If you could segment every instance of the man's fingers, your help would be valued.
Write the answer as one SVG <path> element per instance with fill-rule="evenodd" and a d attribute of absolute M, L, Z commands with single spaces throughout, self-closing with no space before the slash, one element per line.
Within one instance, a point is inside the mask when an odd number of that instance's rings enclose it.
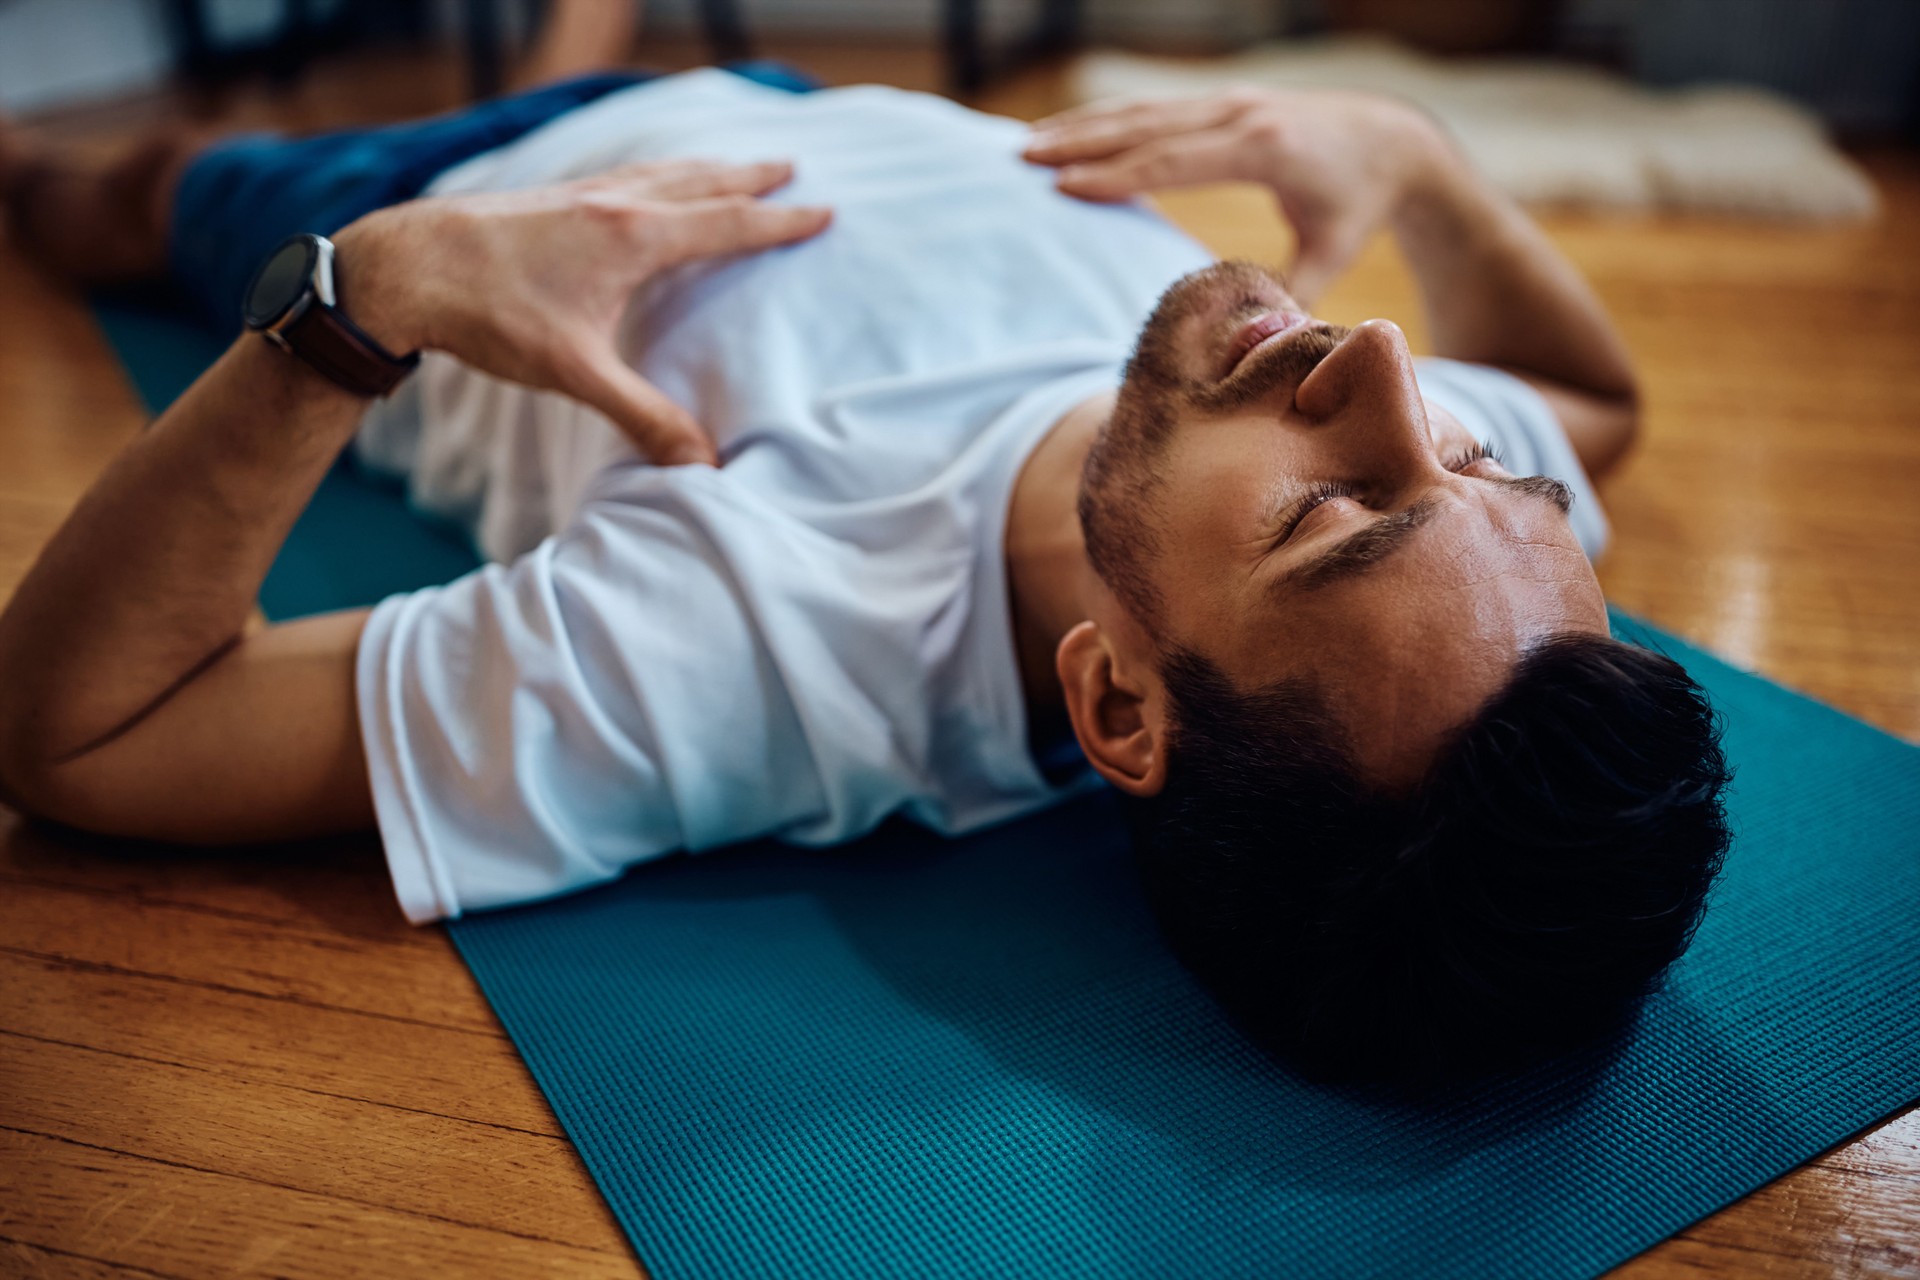
<path fill-rule="evenodd" d="M 793 164 L 786 160 L 772 160 L 742 164 L 728 163 L 710 159 L 688 158 L 675 160 L 642 162 L 615 167 L 587 181 L 597 187 L 648 199 L 686 199 L 736 194 L 763 195 L 784 185 L 793 177 Z"/>
<path fill-rule="evenodd" d="M 624 362 L 610 345 L 596 346 L 569 375 L 578 384 L 558 388 L 602 412 L 626 435 L 642 455 L 658 465 L 717 464 L 717 452 L 711 439 L 687 411 L 673 402 Z"/>
<path fill-rule="evenodd" d="M 1092 201 L 1121 200 L 1154 189 L 1232 180 L 1241 176 L 1243 158 L 1238 138 L 1230 130 L 1217 128 L 1149 142 L 1108 159 L 1066 166 L 1059 173 L 1056 184 L 1063 193 Z"/>
<path fill-rule="evenodd" d="M 1035 134 L 1057 130 L 1092 119 L 1111 114 L 1122 108 L 1119 104 L 1108 101 L 1091 103 L 1063 110 L 1031 122 L 1030 127 Z"/>
<path fill-rule="evenodd" d="M 1037 128 L 1022 155 L 1027 159 L 1040 164 L 1059 165 L 1103 159 L 1163 138 L 1210 129 L 1231 120 L 1242 108 L 1237 101 L 1216 97 L 1145 105 L 1115 110 L 1077 123 Z"/>
<path fill-rule="evenodd" d="M 823 231 L 832 219 L 832 209 L 822 206 L 799 206 L 768 203 L 748 195 L 730 195 L 683 201 L 672 207 L 659 221 L 657 243 L 666 263 L 680 262 L 701 257 L 765 249 L 806 239 Z"/>
<path fill-rule="evenodd" d="M 1032 128 L 1037 134 L 1096 121 L 1112 119 L 1156 110 L 1178 100 L 1164 97 L 1148 97 L 1128 99 L 1108 99 L 1085 104 L 1058 112 L 1034 122 Z"/>
<path fill-rule="evenodd" d="M 760 196 L 777 189 L 791 180 L 794 171 L 792 163 L 781 159 L 745 164 L 711 164 L 679 176 L 649 192 L 652 197 L 667 199 L 692 199 L 733 195 Z"/>
<path fill-rule="evenodd" d="M 580 181 L 610 186 L 669 182 L 689 173 L 716 168 L 720 162 L 714 160 L 692 157 L 678 157 L 664 160 L 638 161 L 621 164 L 595 174 Z"/>

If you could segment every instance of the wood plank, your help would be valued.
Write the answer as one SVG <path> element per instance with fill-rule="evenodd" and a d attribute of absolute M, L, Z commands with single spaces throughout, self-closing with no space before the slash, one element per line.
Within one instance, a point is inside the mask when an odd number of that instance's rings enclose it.
<path fill-rule="evenodd" d="M 148 419 L 82 300 L 28 266 L 4 235 L 0 235 L 0 333 L 5 334 L 5 358 L 0 360 L 0 446 L 0 508 L 11 498 L 36 506 L 51 503 L 63 512 L 118 450 Z M 10 591 L 19 574 L 0 566 L 0 588 Z"/>
<path fill-rule="evenodd" d="M 402 1211 L 269 1185 L 249 1179 L 148 1160 L 109 1148 L 0 1128 L 0 1235 L 40 1248 L 65 1250 L 113 1264 L 184 1276 L 244 1274 L 329 1278 L 362 1270 L 398 1275 L 537 1275 L 632 1278 L 639 1270 L 633 1258 L 517 1236 Z"/>
<path fill-rule="evenodd" d="M 1903 1276 L 1920 1275 L 1920 1110 L 1910 1110 L 1901 1117 L 1811 1165 L 1760 1190 L 1698 1224 L 1615 1274 L 1618 1280 L 1653 1280 L 1681 1274 Z"/>
<path fill-rule="evenodd" d="M 240 1083 L 224 1072 L 130 1058 L 103 1051 L 26 1039 L 3 1032 L 6 1090 L 0 1093 L 0 1125 L 176 1165 L 242 1177 L 259 1183 L 605 1253 L 627 1254 L 625 1242 L 570 1143 L 560 1136 L 521 1133 L 259 1081 Z"/>
<path fill-rule="evenodd" d="M 146 1277 L 162 1280 L 186 1280 L 169 1273 L 112 1263 L 66 1250 L 43 1247 L 0 1236 L 0 1275 L 30 1277 L 36 1280 L 124 1280 Z"/>
<path fill-rule="evenodd" d="M 311 1008 L 369 1014 L 395 1022 L 394 1034 L 405 1035 L 411 1025 L 457 1030 L 498 1038 L 504 1034 L 476 983 L 460 964 L 422 964 L 423 947 L 282 924 L 231 918 L 131 896 L 0 880 L 0 949 L 26 956 L 75 961 L 110 972 L 167 978 Z M 443 930 L 418 931 L 445 952 L 449 945 Z"/>
<path fill-rule="evenodd" d="M 508 1041 L 501 1037 L 390 1021 L 189 983 L 0 952 L 0 1028 L 21 1035 L 216 1072 L 240 1082 L 276 1083 L 378 1104 L 548 1136 L 561 1130 Z"/>
<path fill-rule="evenodd" d="M 99 839 L 30 824 L 0 807 L 0 884 L 40 884 L 127 896 L 144 904 L 178 907 L 239 920 L 279 925 L 443 952 L 447 943 L 436 931 L 408 925 L 396 904 L 377 839 L 371 836 L 267 848 L 223 849 L 160 848 L 135 842 Z"/>

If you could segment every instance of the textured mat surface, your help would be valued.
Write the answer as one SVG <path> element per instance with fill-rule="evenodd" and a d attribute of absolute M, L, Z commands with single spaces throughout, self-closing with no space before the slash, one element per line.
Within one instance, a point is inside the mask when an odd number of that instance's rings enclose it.
<path fill-rule="evenodd" d="M 1707 684 L 1728 721 L 1738 841 L 1696 944 L 1631 1038 L 1579 1061 L 1412 1103 L 1303 1083 L 1247 1047 L 1162 950 L 1129 876 L 1111 802 L 1099 797 L 963 841 L 942 842 L 902 827 L 830 853 L 757 846 L 651 864 L 606 890 L 454 924 L 452 934 L 654 1277 L 1294 1276 L 1583 1277 L 1597 1274 L 1920 1096 L 1920 750 L 1623 619 L 1620 630 L 1673 653 Z M 439 565 L 389 493 L 390 526 L 333 518 L 325 489 L 276 570 L 293 613 L 365 601 L 303 566 L 378 554 L 416 577 Z M 163 389 L 148 342 L 128 363 L 150 396 Z M 310 527 L 340 536 L 311 546 Z"/>

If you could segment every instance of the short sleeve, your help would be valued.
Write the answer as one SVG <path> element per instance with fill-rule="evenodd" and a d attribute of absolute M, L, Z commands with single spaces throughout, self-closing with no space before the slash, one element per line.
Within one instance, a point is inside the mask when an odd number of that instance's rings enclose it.
<path fill-rule="evenodd" d="M 779 831 L 818 814 L 822 793 L 798 719 L 752 615 L 698 521 L 669 508 L 587 509 L 575 526 L 509 565 L 489 565 L 448 585 L 391 598 L 374 610 L 357 653 L 357 696 L 379 827 L 401 909 L 415 923 L 551 896 L 613 879 L 628 865 L 677 850 L 699 849 Z"/>
<path fill-rule="evenodd" d="M 1589 559 L 1597 559 L 1609 541 L 1610 527 L 1594 489 L 1558 419 L 1543 397 L 1522 380 L 1498 369 L 1446 359 L 1428 358 L 1416 362 L 1417 379 L 1424 395 L 1456 417 L 1470 434 L 1496 448 L 1506 469 L 1518 475 L 1544 475 L 1567 484 L 1575 496 L 1569 519 L 1576 537 Z"/>

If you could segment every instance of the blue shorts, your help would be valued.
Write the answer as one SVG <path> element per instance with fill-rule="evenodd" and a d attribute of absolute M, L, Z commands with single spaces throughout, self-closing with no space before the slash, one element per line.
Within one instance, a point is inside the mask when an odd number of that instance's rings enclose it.
<path fill-rule="evenodd" d="M 584 77 L 485 102 L 421 121 L 290 139 L 274 135 L 243 135 L 215 145 L 194 159 L 184 172 L 176 193 L 169 242 L 169 269 L 200 318 L 225 333 L 239 325 L 242 297 L 256 267 L 281 240 L 303 230 L 329 235 L 371 211 L 417 197 L 440 173 L 484 151 L 503 146 L 576 107 L 652 78 L 652 74 L 623 72 Z M 728 69 L 766 85 L 803 93 L 818 84 L 798 71 L 770 61 L 735 64 Z"/>

